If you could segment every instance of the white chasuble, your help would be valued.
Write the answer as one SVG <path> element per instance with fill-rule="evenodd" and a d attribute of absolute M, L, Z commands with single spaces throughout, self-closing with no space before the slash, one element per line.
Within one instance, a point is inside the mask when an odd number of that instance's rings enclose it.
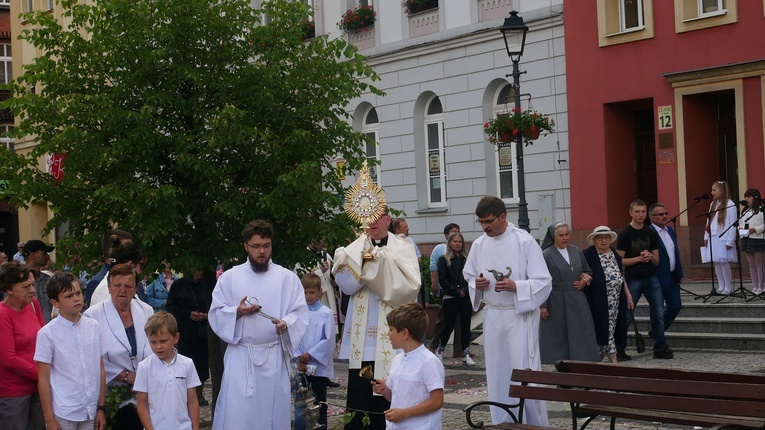
<path fill-rule="evenodd" d="M 395 352 L 392 347 L 388 338 L 387 314 L 393 307 L 415 300 L 420 286 L 420 279 L 419 265 L 411 242 L 399 238 L 389 232 L 387 245 L 373 248 L 374 259 L 364 260 L 362 254 L 369 249 L 371 243 L 367 235 L 363 234 L 351 244 L 336 251 L 334 271 L 336 283 L 345 294 L 351 296 L 348 309 L 340 352 L 340 358 L 349 359 L 349 369 L 360 369 L 362 361 L 375 361 L 375 378 L 387 379 Z"/>
<path fill-rule="evenodd" d="M 288 328 L 289 341 L 293 350 L 297 348 L 306 331 L 309 317 L 303 289 L 299 278 L 292 272 L 270 261 L 267 272 L 254 273 L 248 261 L 223 273 L 215 287 L 208 317 L 211 328 L 228 345 L 224 357 L 224 371 L 213 423 L 213 430 L 252 428 L 289 429 L 291 417 L 291 398 L 289 374 L 283 361 L 281 347 L 273 322 L 257 314 L 237 317 L 237 308 L 243 297 L 256 298 L 264 313 L 285 321 Z"/>
<path fill-rule="evenodd" d="M 509 223 L 504 233 L 494 237 L 483 235 L 473 243 L 462 274 L 468 282 L 474 310 L 478 309 L 482 300 L 486 303 L 488 308 L 484 314 L 484 343 L 489 400 L 508 404 L 517 403 L 517 399 L 509 398 L 508 393 L 513 369 L 541 370 L 538 340 L 540 311 L 539 306 L 547 300 L 551 290 L 551 278 L 540 247 L 528 233 Z M 525 403 L 524 412 L 524 422 L 532 425 L 548 426 L 548 420 L 545 402 L 532 400 Z M 512 271 L 510 278 L 515 281 L 517 292 L 495 292 L 494 287 L 496 280 L 490 269 L 507 274 L 509 267 Z M 499 408 L 491 407 L 492 424 L 512 421 L 509 415 Z M 491 282 L 485 291 L 476 290 L 475 279 L 481 274 Z"/>

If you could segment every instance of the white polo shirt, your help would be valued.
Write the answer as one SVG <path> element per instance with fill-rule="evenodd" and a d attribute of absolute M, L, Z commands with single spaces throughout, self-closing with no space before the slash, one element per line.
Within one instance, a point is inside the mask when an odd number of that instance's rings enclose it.
<path fill-rule="evenodd" d="M 445 372 L 442 362 L 432 353 L 422 345 L 408 353 L 402 353 L 395 356 L 391 365 L 391 369 L 387 385 L 391 390 L 392 394 L 391 401 L 391 408 L 407 408 L 420 404 L 429 398 L 431 391 L 444 388 Z M 427 429 L 442 429 L 442 408 L 427 414 L 407 418 L 397 423 L 386 421 L 386 428 L 399 430 L 408 429 L 422 430 Z"/>
<path fill-rule="evenodd" d="M 95 419 L 100 391 L 100 367 L 103 348 L 99 323 L 95 320 L 83 317 L 75 324 L 59 315 L 38 331 L 34 361 L 51 364 L 50 381 L 52 396 L 52 406 L 54 414 L 66 420 L 79 422 Z"/>
<path fill-rule="evenodd" d="M 148 394 L 149 413 L 153 427 L 157 429 L 168 429 L 191 430 L 192 425 L 187 406 L 187 394 L 189 388 L 194 388 L 201 385 L 192 360 L 180 354 L 174 348 L 175 356 L 171 363 L 167 363 L 160 359 L 154 353 L 138 364 L 133 390 Z"/>

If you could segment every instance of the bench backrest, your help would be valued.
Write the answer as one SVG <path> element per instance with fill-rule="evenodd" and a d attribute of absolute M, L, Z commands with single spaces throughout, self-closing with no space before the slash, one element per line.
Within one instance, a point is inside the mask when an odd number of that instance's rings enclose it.
<path fill-rule="evenodd" d="M 510 385 L 509 396 L 515 398 L 526 398 L 575 403 L 583 403 L 644 409 L 667 410 L 706 414 L 732 415 L 746 417 L 765 418 L 765 385 L 685 380 L 564 373 L 514 369 L 511 380 L 524 385 Z M 525 384 L 538 384 L 542 386 L 527 385 Z"/>
<path fill-rule="evenodd" d="M 713 382 L 721 382 L 765 385 L 765 375 L 738 373 L 706 372 L 675 369 L 638 367 L 607 363 L 600 363 L 580 361 L 558 361 L 555 366 L 558 372 L 566 373 L 635 377 L 641 377 L 657 379 L 690 380 Z"/>

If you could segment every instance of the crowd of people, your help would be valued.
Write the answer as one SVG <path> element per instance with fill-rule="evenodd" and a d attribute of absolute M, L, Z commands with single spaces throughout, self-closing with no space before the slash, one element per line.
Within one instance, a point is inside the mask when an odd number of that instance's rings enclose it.
<path fill-rule="evenodd" d="M 103 234 L 103 266 L 84 286 L 71 272 L 45 272 L 53 247 L 34 239 L 18 245 L 22 260 L 0 262 L 0 289 L 6 296 L 0 304 L 0 387 L 0 416 L 8 429 L 141 429 L 166 428 L 199 429 L 199 407 L 208 404 L 201 387 L 210 376 L 209 336 L 226 345 L 220 389 L 214 396 L 213 429 L 245 428 L 255 422 L 272 429 L 304 428 L 315 419 L 321 427 L 327 424 L 327 389 L 334 385 L 334 355 L 348 362 L 346 411 L 352 413 L 345 429 L 440 428 L 444 393 L 443 353 L 454 331 L 454 351 L 466 366 L 476 365 L 470 352 L 471 317 L 483 307 L 484 347 L 488 394 L 491 401 L 509 404 L 510 368 L 540 369 L 542 364 L 564 359 L 617 362 L 630 359 L 625 346 L 633 308 L 643 295 L 649 302 L 653 358 L 670 360 L 674 355 L 664 335 L 680 311 L 679 287 L 683 277 L 677 238 L 664 205 L 636 200 L 629 205 L 630 222 L 618 233 L 607 226 L 596 227 L 586 239 L 590 246 L 583 250 L 570 243 L 570 225 L 562 222 L 551 225 L 541 246 L 530 234 L 508 221 L 505 202 L 491 195 L 480 199 L 474 211 L 483 234 L 468 247 L 458 225 L 451 223 L 444 227 L 445 242 L 436 246 L 430 256 L 431 288 L 441 305 L 434 333 L 426 344 L 428 302 L 418 246 L 409 236 L 406 219 L 393 220 L 387 209 L 356 238 L 330 256 L 321 240 L 309 245 L 316 264 L 306 268 L 285 268 L 272 260 L 274 229 L 266 220 L 254 220 L 244 227 L 241 240 L 248 260 L 218 274 L 200 269 L 181 277 L 173 273 L 170 257 L 147 284 L 142 276 L 148 257 L 129 233 L 114 228 Z M 763 293 L 765 233 L 759 190 L 746 190 L 744 210 L 739 218 L 725 182 L 714 182 L 705 235 L 722 294 L 731 293 L 730 268 L 737 234 L 750 266 L 755 294 Z M 543 426 L 548 424 L 545 402 L 531 400 L 524 403 L 524 422 Z M 511 420 L 506 410 L 491 407 L 492 423 Z M 741 219 L 740 229 L 730 228 Z"/>

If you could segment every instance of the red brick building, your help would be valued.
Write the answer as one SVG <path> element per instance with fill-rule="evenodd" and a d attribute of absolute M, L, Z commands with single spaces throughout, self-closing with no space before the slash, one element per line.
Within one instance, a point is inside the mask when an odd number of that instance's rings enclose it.
<path fill-rule="evenodd" d="M 586 2 L 568 0 L 564 2 L 572 214 L 576 242 L 583 244 L 585 236 L 596 226 L 605 224 L 618 231 L 629 222 L 629 202 L 638 197 L 650 204 L 660 200 L 673 216 L 694 203 L 694 197 L 708 193 L 714 180 L 726 180 L 730 185 L 734 202 L 741 199 L 745 190 L 753 187 L 765 191 L 765 152 L 763 142 L 765 123 L 765 20 L 765 2 L 756 0 L 601 0 Z M 677 225 L 683 264 L 687 267 L 700 261 L 698 247 L 703 244 L 704 217 L 698 217 L 708 209 L 709 200 L 700 203 L 678 218 Z"/>

